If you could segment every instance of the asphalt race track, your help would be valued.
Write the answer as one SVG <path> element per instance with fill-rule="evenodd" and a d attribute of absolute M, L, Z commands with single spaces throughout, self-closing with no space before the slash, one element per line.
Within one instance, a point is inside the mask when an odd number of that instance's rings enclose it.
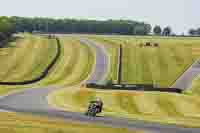
<path fill-rule="evenodd" d="M 181 75 L 171 87 L 174 88 L 178 88 L 184 90 L 189 89 L 191 87 L 193 79 L 194 80 L 199 74 L 200 76 L 200 59 L 199 59 L 193 63 L 185 72 Z"/>

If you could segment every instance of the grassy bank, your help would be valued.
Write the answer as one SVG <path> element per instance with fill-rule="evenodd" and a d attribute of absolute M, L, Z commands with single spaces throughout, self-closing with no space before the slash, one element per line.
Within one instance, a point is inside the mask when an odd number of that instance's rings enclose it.
<path fill-rule="evenodd" d="M 194 79 L 196 80 L 193 80 L 192 85 L 190 88 L 190 90 L 187 90 L 186 93 L 190 95 L 194 95 L 199 97 L 200 95 L 200 76 L 198 76 Z"/>
<path fill-rule="evenodd" d="M 156 84 L 162 87 L 168 87 L 184 72 L 186 68 L 194 62 L 200 55 L 195 51 L 200 48 L 199 43 L 200 43 L 200 39 L 192 38 L 173 38 L 151 37 L 134 37 L 126 36 L 128 37 L 113 36 L 109 37 L 103 36 L 95 36 L 89 37 L 107 46 L 109 52 L 112 57 L 110 77 L 112 77 L 112 79 L 116 79 L 116 72 L 112 71 L 116 71 L 117 61 L 116 62 L 117 57 L 115 56 L 117 51 L 116 50 L 119 46 L 119 44 L 123 45 L 123 82 L 126 83 L 149 84 Z M 150 42 L 151 44 L 158 43 L 160 47 L 141 47 L 142 44 L 143 46 L 146 42 Z"/>
<path fill-rule="evenodd" d="M 91 48 L 86 45 L 84 45 L 80 44 L 80 42 L 77 38 L 65 37 L 61 37 L 60 40 L 62 45 L 61 56 L 58 61 L 58 62 L 52 70 L 48 76 L 48 77 L 43 80 L 40 84 L 51 85 L 51 84 L 56 85 L 68 85 L 66 86 L 77 84 L 84 80 L 88 77 L 92 70 L 95 59 L 95 53 L 92 48 Z"/>
<path fill-rule="evenodd" d="M 187 126 L 200 127 L 200 101 L 198 96 L 185 94 L 180 95 L 176 94 L 153 92 L 118 91 L 107 91 L 83 88 L 75 87 L 77 88 L 67 88 L 49 95 L 49 103 L 65 110 L 79 112 L 84 112 L 87 107 L 89 101 L 97 97 L 101 97 L 104 102 L 104 109 L 101 115 L 121 117 L 151 121 L 163 123 L 177 124 Z M 166 39 L 162 38 L 150 41 L 161 44 L 158 48 L 141 48 L 137 45 L 151 40 L 142 40 L 145 42 L 140 42 L 140 37 L 134 39 L 129 37 L 117 38 L 95 37 L 97 36 L 89 38 L 99 42 L 107 48 L 110 54 L 111 64 L 111 68 L 117 66 L 116 55 L 117 47 L 122 43 L 124 48 L 123 77 L 124 82 L 133 83 L 158 83 L 162 86 L 168 86 L 182 73 L 186 66 L 190 65 L 200 55 L 192 53 L 193 47 L 198 49 L 200 40 L 191 40 L 177 39 L 173 40 L 172 38 Z M 116 79 L 116 72 L 111 70 L 108 78 Z"/>
<path fill-rule="evenodd" d="M 187 126 L 200 127 L 200 107 L 199 109 L 200 101 L 197 97 L 193 96 L 173 94 L 165 93 L 151 92 L 147 92 L 121 91 L 109 91 L 95 90 L 83 88 L 77 88 L 67 88 L 49 95 L 48 99 L 50 104 L 68 111 L 80 112 L 84 112 L 87 107 L 89 102 L 97 97 L 101 97 L 104 102 L 104 106 L 103 113 L 100 115 L 107 116 L 124 117 L 126 118 L 144 120 L 165 123 L 177 124 Z"/>
<path fill-rule="evenodd" d="M 1 48 L 0 51 L 0 61 L 1 59 L 0 66 L 0 70 L 1 68 L 0 75 L 0 81 L 3 82 L 17 82 L 34 79 L 35 78 L 41 75 L 41 74 L 51 62 L 53 59 L 56 53 L 57 49 L 56 41 L 52 39 L 51 40 L 43 37 L 26 35 L 22 38 L 10 43 L 6 48 Z"/>
<path fill-rule="evenodd" d="M 57 48 L 56 47 L 56 41 L 52 39 L 48 39 L 44 37 L 40 36 L 35 36 L 28 34 L 30 35 L 23 35 L 23 39 L 18 40 L 11 43 L 8 48 L 4 48 L 0 50 L 0 59 L 2 59 L 1 65 L 0 78 L 3 81 L 21 81 L 30 79 L 35 77 L 39 75 L 53 59 L 56 53 Z M 5 85 L 0 85 L 0 95 L 10 92 L 22 89 L 22 88 L 43 87 L 52 85 L 57 86 L 66 86 L 78 84 L 87 78 L 89 75 L 91 73 L 95 58 L 94 54 L 95 54 L 94 50 L 86 45 L 82 45 L 77 38 L 67 37 L 60 37 L 61 47 L 61 55 L 54 66 L 50 71 L 48 75 L 42 80 L 36 83 L 28 85 L 11 86 Z"/>
<path fill-rule="evenodd" d="M 88 125 L 86 122 L 84 125 L 84 123 L 68 121 L 58 120 L 60 119 L 49 120 L 48 118 L 44 117 L 31 116 L 19 114 L 9 113 L 0 113 L 0 131 L 3 133 L 28 133 L 26 132 L 33 133 L 80 133 L 99 133 L 103 132 L 116 133 L 143 133 L 143 131 L 135 130 L 129 130 L 121 128 L 114 128 L 102 126 L 97 125 L 93 124 Z"/>

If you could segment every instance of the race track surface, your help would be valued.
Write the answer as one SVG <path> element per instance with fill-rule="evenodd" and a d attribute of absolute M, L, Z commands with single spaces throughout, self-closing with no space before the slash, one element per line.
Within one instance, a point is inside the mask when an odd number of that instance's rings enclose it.
<path fill-rule="evenodd" d="M 104 48 L 103 45 L 98 44 L 95 42 L 88 39 L 82 38 L 80 40 L 81 44 L 85 44 L 91 46 L 93 46 L 96 50 L 96 61 L 94 70 L 91 75 L 89 79 L 85 82 L 88 83 L 94 83 L 103 82 L 105 79 L 108 72 L 109 66 L 108 61 L 108 57 Z"/>
<path fill-rule="evenodd" d="M 199 59 L 196 61 L 183 73 L 171 87 L 172 88 L 178 88 L 184 90 L 191 88 L 192 82 L 199 74 L 200 76 L 200 59 Z"/>
<path fill-rule="evenodd" d="M 79 121 L 88 123 L 95 123 L 108 126 L 116 127 L 120 127 L 132 129 L 142 130 L 147 132 L 148 133 L 200 133 L 200 128 L 186 128 L 178 126 L 172 125 L 162 125 L 157 123 L 147 122 L 136 120 L 129 120 L 121 118 L 105 117 L 99 117 L 93 118 L 85 116 L 84 114 L 71 112 L 67 112 L 56 109 L 48 105 L 47 96 L 50 93 L 56 90 L 58 88 L 54 87 L 50 87 L 48 88 L 39 88 L 23 90 L 23 91 L 0 97 L 0 110 L 15 112 L 24 113 L 30 113 L 36 115 L 45 115 L 51 118 L 59 118 L 69 120 Z M 90 79 L 86 82 L 96 82 L 104 79 L 108 68 L 107 67 L 108 65 L 106 64 L 108 60 L 106 55 L 105 54 L 105 50 L 100 46 L 95 43 L 90 41 L 86 39 L 80 39 L 84 46 L 86 44 L 94 47 L 99 55 L 96 56 L 97 64 Z M 101 67 L 98 67 L 98 66 L 100 62 Z M 102 67 L 106 67 L 107 68 L 102 68 Z"/>

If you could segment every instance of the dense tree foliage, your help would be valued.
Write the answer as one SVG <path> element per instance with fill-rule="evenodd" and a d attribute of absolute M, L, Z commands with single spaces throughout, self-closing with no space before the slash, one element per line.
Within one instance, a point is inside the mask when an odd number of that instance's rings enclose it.
<path fill-rule="evenodd" d="M 188 32 L 189 35 L 193 35 L 197 34 L 195 29 L 190 29 Z"/>
<path fill-rule="evenodd" d="M 189 35 L 196 36 L 200 36 L 200 28 L 196 28 L 198 29 L 191 29 L 188 31 Z"/>
<path fill-rule="evenodd" d="M 149 24 L 134 21 L 128 20 L 108 20 L 104 21 L 88 20 L 67 19 L 60 19 L 40 18 L 34 18 L 14 17 L 10 18 L 12 19 L 12 20 L 15 24 L 15 28 L 16 32 L 29 32 L 38 31 L 43 32 L 72 33 L 87 33 L 108 34 L 119 34 L 140 35 L 146 35 L 150 33 L 151 31 L 151 25 Z"/>
<path fill-rule="evenodd" d="M 10 36 L 14 31 L 14 26 L 10 18 L 6 17 L 0 17 L 0 41 L 7 39 L 9 36 L 10 38 Z"/>
<path fill-rule="evenodd" d="M 168 36 L 172 35 L 172 31 L 171 27 L 168 26 L 164 28 L 162 34 L 164 36 Z"/>
<path fill-rule="evenodd" d="M 153 33 L 156 35 L 161 35 L 162 31 L 161 27 L 157 25 L 156 25 L 153 30 Z"/>
<path fill-rule="evenodd" d="M 147 23 L 134 21 L 130 20 L 107 20 L 103 21 L 91 20 L 66 19 L 60 19 L 44 18 L 34 17 L 36 18 L 22 17 L 0 17 L 0 41 L 9 37 L 12 33 L 17 32 L 39 32 L 46 33 L 44 32 L 57 33 L 84 33 L 93 34 L 91 33 L 100 34 L 115 34 L 136 35 L 148 35 L 150 34 L 152 29 L 151 25 Z M 153 29 L 153 33 L 156 35 L 171 36 L 173 32 L 172 31 L 171 27 L 168 26 L 162 29 L 159 25 L 156 25 Z M 191 29 L 187 32 L 191 35 L 199 36 L 200 34 L 200 28 L 196 28 L 198 29 Z"/>

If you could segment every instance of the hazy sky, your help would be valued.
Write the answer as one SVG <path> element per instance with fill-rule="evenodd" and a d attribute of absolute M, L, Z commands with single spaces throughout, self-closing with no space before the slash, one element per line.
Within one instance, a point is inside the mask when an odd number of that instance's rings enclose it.
<path fill-rule="evenodd" d="M 90 19 L 129 19 L 143 21 L 147 22 L 153 25 L 158 24 L 162 26 L 170 25 L 174 30 L 176 32 L 180 33 L 192 27 L 200 27 L 200 0 L 0 0 L 1 4 L 0 12 L 0 16 L 4 15 L 7 16 L 34 16 L 57 17 L 81 18 Z"/>

